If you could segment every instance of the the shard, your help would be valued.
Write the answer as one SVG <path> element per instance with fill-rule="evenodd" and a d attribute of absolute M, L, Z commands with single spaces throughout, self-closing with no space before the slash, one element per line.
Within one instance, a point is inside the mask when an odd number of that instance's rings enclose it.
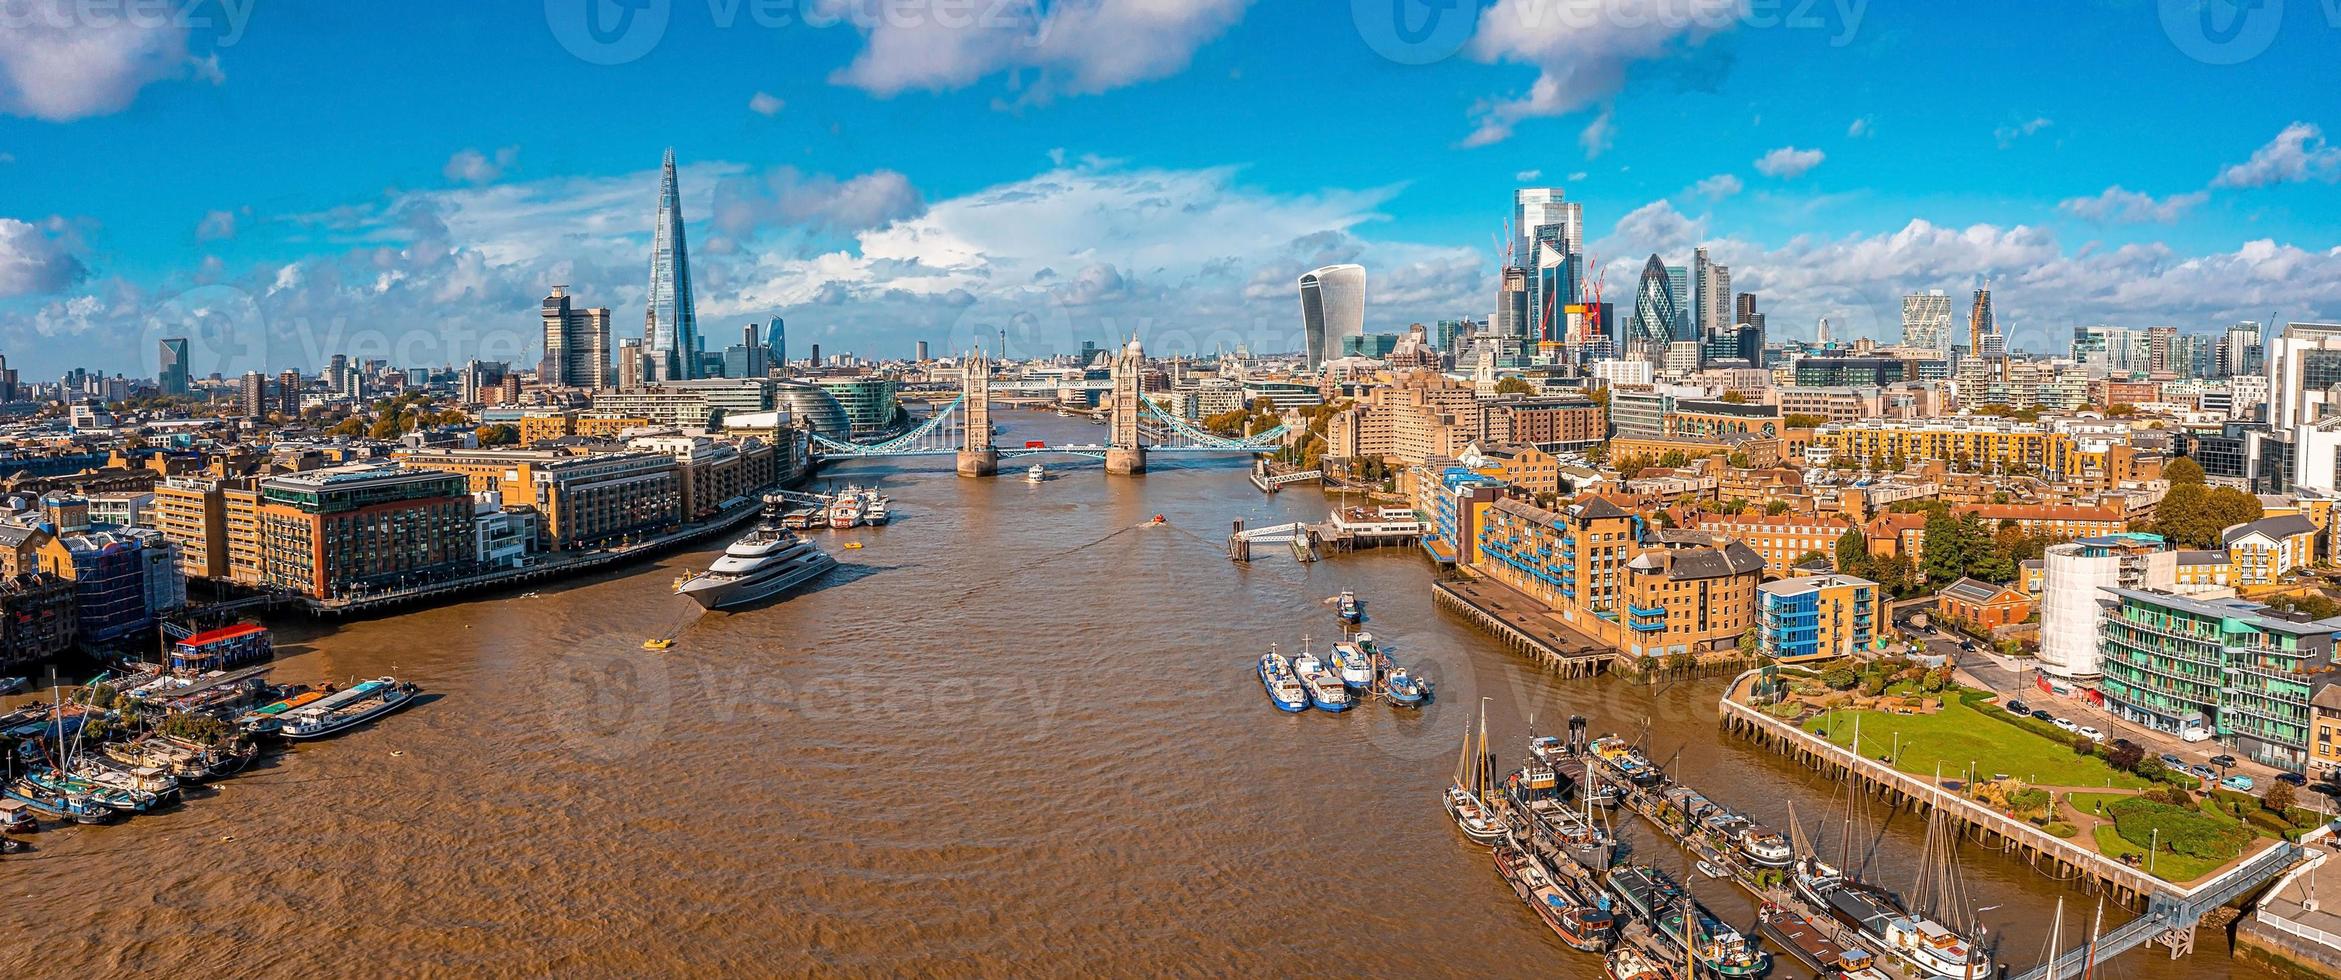
<path fill-rule="evenodd" d="M 643 345 L 651 373 L 647 381 L 685 380 L 699 376 L 701 343 L 696 323 L 683 216 L 680 205 L 674 152 L 669 148 L 664 155 L 654 233 Z"/>

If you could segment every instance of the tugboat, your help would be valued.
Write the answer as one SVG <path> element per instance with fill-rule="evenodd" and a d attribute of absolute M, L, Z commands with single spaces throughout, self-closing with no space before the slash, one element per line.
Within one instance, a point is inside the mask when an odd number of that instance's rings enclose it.
<path fill-rule="evenodd" d="M 1319 710 L 1336 713 L 1346 711 L 1351 705 L 1350 695 L 1340 680 L 1313 655 L 1306 652 L 1304 647 L 1304 652 L 1293 661 L 1293 669 L 1306 692 L 1311 705 Z"/>
<path fill-rule="evenodd" d="M 1403 667 L 1392 664 L 1385 678 L 1385 686 L 1388 696 L 1394 704 L 1404 707 L 1420 707 L 1428 697 L 1429 691 L 1427 683 L 1410 673 Z"/>
<path fill-rule="evenodd" d="M 1605 907 L 1590 904 L 1561 883 L 1539 859 L 1509 842 L 1497 844 L 1493 852 L 1496 869 L 1514 891 L 1564 943 L 1579 951 L 1599 953 L 1612 944 L 1615 920 Z"/>
<path fill-rule="evenodd" d="M 1343 590 L 1336 599 L 1337 613 L 1344 622 L 1357 623 L 1362 621 L 1363 617 L 1361 605 L 1351 590 Z"/>
<path fill-rule="evenodd" d="M 760 601 L 815 579 L 838 565 L 835 559 L 786 528 L 780 497 L 767 497 L 762 521 L 748 535 L 732 543 L 707 571 L 678 582 L 674 592 L 689 597 L 706 609 L 726 610 Z M 661 638 L 656 647 L 646 641 L 645 649 L 666 649 L 673 641 Z"/>
<path fill-rule="evenodd" d="M 1333 669 L 1337 671 L 1342 685 L 1354 691 L 1361 691 L 1371 687 L 1374 679 L 1374 669 L 1368 657 L 1353 644 L 1348 642 L 1337 642 L 1332 645 L 1329 657 Z"/>
<path fill-rule="evenodd" d="M 1277 652 L 1273 649 L 1259 659 L 1257 672 L 1269 698 L 1279 710 L 1287 712 L 1302 712 L 1309 707 L 1309 696 L 1287 659 Z"/>

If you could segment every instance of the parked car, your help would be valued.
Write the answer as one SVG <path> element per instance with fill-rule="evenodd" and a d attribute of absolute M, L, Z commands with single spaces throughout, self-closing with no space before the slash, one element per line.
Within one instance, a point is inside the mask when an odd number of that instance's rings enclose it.
<path fill-rule="evenodd" d="M 2093 727 L 2085 726 L 2081 726 L 2074 730 L 2077 734 L 2090 739 L 2096 742 L 2102 742 L 2106 739 L 2104 733 Z"/>
<path fill-rule="evenodd" d="M 2229 754 L 2222 754 L 2211 757 L 2208 761 L 2210 765 L 2218 767 L 2232 767 L 2236 765 L 2238 760 L 2233 756 Z"/>
<path fill-rule="evenodd" d="M 2137 747 L 2130 739 L 2123 738 L 2114 738 L 2111 743 L 2112 746 L 2125 749 Z"/>
<path fill-rule="evenodd" d="M 2041 720 L 2051 720 L 2054 716 L 2046 710 L 2036 708 L 2030 712 L 2031 717 Z"/>
<path fill-rule="evenodd" d="M 2305 786 L 2307 781 L 2304 775 L 2292 772 L 2284 772 L 2276 775 L 2276 780 L 2296 786 Z"/>
<path fill-rule="evenodd" d="M 2165 753 L 2159 756 L 2159 760 L 2168 768 L 2183 770 L 2187 768 L 2183 760 L 2174 754 Z"/>
<path fill-rule="evenodd" d="M 2341 798 L 2341 785 L 2325 782 L 2319 782 L 2309 785 L 2309 791 L 2330 797 Z"/>
<path fill-rule="evenodd" d="M 2186 767 L 2187 772 L 2201 779 L 2209 780 L 2217 778 L 2217 772 L 2206 765 L 2196 764 Z"/>
<path fill-rule="evenodd" d="M 2206 741 L 2213 737 L 2210 729 L 2199 727 L 2190 727 L 2181 732 L 2180 736 L 2182 740 L 2190 743 Z"/>
<path fill-rule="evenodd" d="M 2056 717 L 2052 719 L 2052 724 L 2058 728 L 2070 732 L 2076 731 L 2078 727 L 2075 723 L 2067 719 L 2060 717 Z"/>
<path fill-rule="evenodd" d="M 2025 715 L 2029 713 L 2029 708 L 2026 703 L 2020 700 L 2010 700 L 2006 706 L 2006 710 L 2017 715 Z"/>
<path fill-rule="evenodd" d="M 2219 783 L 2224 788 L 2240 792 L 2249 792 L 2253 790 L 2255 782 L 2251 776 L 2239 773 L 2227 777 Z"/>

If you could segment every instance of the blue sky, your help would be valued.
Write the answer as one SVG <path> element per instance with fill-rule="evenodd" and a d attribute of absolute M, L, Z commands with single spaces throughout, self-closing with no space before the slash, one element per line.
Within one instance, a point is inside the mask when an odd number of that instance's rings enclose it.
<path fill-rule="evenodd" d="M 1387 17 L 1426 0 L 937 0 L 649 0 L 608 46 L 581 29 L 588 6 L 613 19 L 622 0 L 352 5 L 200 0 L 173 17 L 114 17 L 105 0 L 0 0 L 0 351 L 29 376 L 50 377 L 73 365 L 150 374 L 153 336 L 197 334 L 196 371 L 317 367 L 335 349 L 430 365 L 483 356 L 533 360 L 535 302 L 553 282 L 613 310 L 621 335 L 638 329 L 657 161 L 667 145 L 681 157 L 703 329 L 718 344 L 750 319 L 785 314 L 799 343 L 897 357 L 921 339 L 947 350 L 1009 331 L 1012 354 L 1137 332 L 1156 350 L 1297 346 L 1293 276 L 1319 263 L 1357 260 L 1369 268 L 1369 329 L 1491 309 L 1498 237 L 1514 185 L 1560 186 L 1581 203 L 1614 295 L 1653 250 L 1679 262 L 1704 243 L 1767 308 L 1776 336 L 1806 336 L 1824 314 L 1846 335 L 1894 336 L 1902 291 L 1967 288 L 1988 273 L 2019 345 L 2045 350 L 2080 323 L 2215 329 L 2238 317 L 2341 318 L 2341 0 L 2266 0 L 2237 22 L 2223 0 L 1898 5 L 1700 0 L 1459 0 L 1418 45 L 1395 42 Z M 2203 3 L 2232 39 L 2198 26 Z"/>

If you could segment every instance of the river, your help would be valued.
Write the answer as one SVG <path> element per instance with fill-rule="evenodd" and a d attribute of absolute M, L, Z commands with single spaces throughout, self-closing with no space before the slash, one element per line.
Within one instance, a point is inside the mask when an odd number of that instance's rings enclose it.
<path fill-rule="evenodd" d="M 880 483 L 897 503 L 891 527 L 814 534 L 845 566 L 815 591 L 739 614 L 702 614 L 667 585 L 714 554 L 709 547 L 571 583 L 366 621 L 279 623 L 278 680 L 310 682 L 392 674 L 424 684 L 433 699 L 352 736 L 300 746 L 263 768 L 198 792 L 179 810 L 110 827 L 43 832 L 35 853 L 0 859 L 0 977 L 187 971 L 242 975 L 419 974 L 1224 973 L 1601 976 L 1599 959 L 1563 948 L 1493 874 L 1487 850 L 1464 843 L 1436 801 L 1482 697 L 1508 764 L 1530 724 L 1557 733 L 1572 712 L 1590 716 L 1594 732 L 1647 730 L 1657 759 L 1718 800 L 1782 828 L 1790 800 L 1809 821 L 1841 808 L 1828 781 L 1717 730 L 1718 677 L 1643 688 L 1615 678 L 1570 683 L 1541 672 L 1430 602 L 1425 561 L 1401 549 L 1299 565 L 1275 547 L 1238 567 L 1221 550 L 1229 523 L 1321 519 L 1326 502 L 1315 490 L 1259 495 L 1236 460 L 1156 458 L 1144 478 L 1105 478 L 1097 462 L 1051 460 L 1052 480 L 1029 486 L 1014 461 L 995 480 L 956 479 L 947 459 L 849 463 L 823 479 Z M 1346 587 L 1366 598 L 1375 635 L 1437 683 L 1435 703 L 1416 714 L 1371 704 L 1338 716 L 1272 711 L 1250 669 L 1269 642 L 1318 650 L 1340 630 L 1326 598 Z M 2093 902 L 1992 851 L 1967 849 L 1963 875 L 2008 961 L 2038 961 L 2058 894 L 2067 895 L 2067 939 L 2085 927 Z M 2207 934 L 2188 961 L 2145 948 L 2117 961 L 2132 979 L 2232 976 L 2223 938 Z M 1924 828 L 1907 813 L 1889 822 L 1876 865 L 1889 885 L 1907 886 Z M 1003 442 L 1096 440 L 1089 424 L 1002 409 Z M 1753 928 L 1753 906 L 1730 886 L 1686 875 L 1701 898 L 1733 924 Z M 1684 859 L 1632 824 L 1640 855 L 1680 874 Z M 642 639 L 673 634 L 672 651 L 643 652 Z"/>

